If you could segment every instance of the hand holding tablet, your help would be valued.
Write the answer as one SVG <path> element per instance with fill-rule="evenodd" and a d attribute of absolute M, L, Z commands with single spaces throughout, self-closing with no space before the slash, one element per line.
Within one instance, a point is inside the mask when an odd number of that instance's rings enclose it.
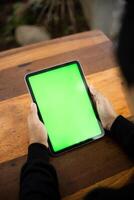
<path fill-rule="evenodd" d="M 85 80 L 82 70 L 79 63 L 76 61 L 72 61 L 74 62 L 67 63 L 57 66 L 28 74 L 26 76 L 26 80 L 29 90 L 34 102 L 37 104 L 38 112 L 39 116 L 41 120 L 46 126 L 49 140 L 49 146 L 51 151 L 54 156 L 60 153 L 102 137 L 104 135 L 104 131 L 102 127 L 96 110 L 94 106 L 90 92 Z"/>
<path fill-rule="evenodd" d="M 32 102 L 31 104 L 29 116 L 28 114 L 28 124 L 29 132 L 28 130 L 29 145 L 35 143 L 39 143 L 45 145 L 47 148 L 48 146 L 48 137 L 46 128 L 42 122 L 40 121 L 38 116 L 36 104 Z"/>

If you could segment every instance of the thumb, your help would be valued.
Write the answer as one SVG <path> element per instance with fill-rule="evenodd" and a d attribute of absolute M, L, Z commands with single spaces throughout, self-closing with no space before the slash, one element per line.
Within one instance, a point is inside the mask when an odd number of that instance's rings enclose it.
<path fill-rule="evenodd" d="M 96 91 L 95 90 L 95 89 L 91 83 L 90 85 L 88 81 L 87 83 L 88 87 L 90 91 L 92 94 L 93 95 L 94 95 Z"/>
<path fill-rule="evenodd" d="M 37 107 L 35 103 L 33 101 L 31 104 L 31 114 L 36 115 L 37 115 Z"/>
<path fill-rule="evenodd" d="M 89 88 L 92 94 L 95 96 L 99 93 L 98 92 L 93 86 L 94 85 L 89 85 Z"/>

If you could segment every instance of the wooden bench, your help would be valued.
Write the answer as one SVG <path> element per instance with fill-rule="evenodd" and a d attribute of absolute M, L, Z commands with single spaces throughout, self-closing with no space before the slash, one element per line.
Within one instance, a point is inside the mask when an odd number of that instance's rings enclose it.
<path fill-rule="evenodd" d="M 0 54 L 0 111 L 0 177 L 0 198 L 4 200 L 13 199 L 17 199 L 19 188 L 19 176 L 20 170 L 26 159 L 27 149 L 28 145 L 27 136 L 28 129 L 27 124 L 27 117 L 29 110 L 30 98 L 28 94 L 23 80 L 24 74 L 31 71 L 40 69 L 71 60 L 79 60 L 81 63 L 85 72 L 87 81 L 96 87 L 101 92 L 111 100 L 117 112 L 128 118 L 132 116 L 127 104 L 125 96 L 124 82 L 113 56 L 112 51 L 112 44 L 106 36 L 101 31 L 92 31 L 69 36 L 62 38 L 36 44 L 4 52 Z M 62 156 L 55 158 L 51 158 L 51 162 L 55 167 L 57 171 L 59 179 L 61 193 L 64 200 L 78 199 L 82 199 L 86 192 L 99 185 L 104 186 L 112 186 L 119 187 L 126 183 L 134 171 L 132 162 L 118 145 L 109 136 L 105 136 L 104 138 L 64 154 Z"/>

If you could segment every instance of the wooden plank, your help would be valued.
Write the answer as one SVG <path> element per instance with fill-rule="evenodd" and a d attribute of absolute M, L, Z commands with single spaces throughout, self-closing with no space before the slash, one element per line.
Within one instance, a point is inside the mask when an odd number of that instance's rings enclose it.
<path fill-rule="evenodd" d="M 51 159 L 51 162 L 55 167 L 57 171 L 60 185 L 60 189 L 62 196 L 65 196 L 73 193 L 83 188 L 93 184 L 99 181 L 109 177 L 123 170 L 131 168 L 130 167 L 134 165 L 122 151 L 120 147 L 108 136 L 102 139 L 69 152 L 59 157 Z M 15 182 L 17 178 L 20 169 L 26 158 L 17 158 L 27 154 L 27 134 L 28 130 L 26 121 L 29 109 L 30 97 L 26 94 L 24 95 L 0 102 L 0 113 L 3 113 L 0 116 L 0 125 L 1 129 L 0 140 L 0 162 L 2 167 L 4 161 L 6 167 L 1 169 L 0 172 L 1 181 L 4 180 L 4 185 L 7 183 L 9 189 L 11 183 L 17 186 Z M 121 81 L 119 73 L 117 67 L 112 69 L 103 71 L 92 75 L 87 77 L 87 81 L 89 81 L 94 85 L 102 92 L 109 97 L 118 113 L 123 115 L 127 117 L 131 115 L 127 105 L 123 94 Z M 110 92 L 108 85 L 111 85 L 111 80 L 113 83 L 114 89 L 110 88 Z M 4 172 L 5 168 L 8 172 L 5 176 Z M 13 170 L 12 175 L 8 176 L 8 174 Z M 116 96 L 109 93 L 116 92 Z M 12 160 L 16 158 L 15 165 Z"/>
<path fill-rule="evenodd" d="M 10 55 L 15 53 L 19 51 L 19 52 L 31 49 L 32 48 L 36 48 L 40 46 L 44 46 L 46 44 L 57 43 L 59 44 L 62 40 L 62 42 L 64 41 L 68 41 L 78 39 L 80 39 L 84 37 L 90 37 L 91 39 L 95 37 L 93 36 L 99 36 L 100 34 L 104 35 L 102 36 L 105 37 L 106 40 L 110 40 L 107 37 L 102 31 L 98 30 L 94 30 L 90 31 L 87 31 L 79 33 L 73 34 L 66 36 L 61 37 L 54 39 L 48 40 L 43 42 L 43 41 L 33 44 L 29 45 L 26 45 L 23 47 L 16 48 L 1 52 L 0 56 L 4 56 L 8 54 Z"/>
<path fill-rule="evenodd" d="M 32 62 L 43 58 L 52 57 L 52 56 L 60 54 L 64 52 L 64 53 L 81 48 L 89 46 L 93 46 L 93 45 L 101 43 L 108 40 L 108 39 L 104 34 L 99 31 L 95 31 L 91 32 L 87 32 L 76 35 L 76 39 L 74 35 L 70 36 L 68 36 L 65 40 L 60 38 L 60 39 L 48 41 L 49 42 L 44 42 L 37 44 L 31 45 L 27 47 L 23 47 L 15 50 L 11 50 L 0 54 L 0 70 L 1 70 L 13 67 L 13 66 L 20 65 L 26 63 Z"/>
<path fill-rule="evenodd" d="M 27 133 L 27 125 L 26 121 L 29 109 L 29 106 L 30 100 L 28 95 L 23 95 L 18 97 L 17 97 L 7 100 L 0 102 L 0 113 L 4 113 L 0 116 L 0 125 L 2 132 L 0 135 L 0 139 L 1 143 L 0 148 L 0 162 L 3 162 L 23 155 L 26 153 L 27 145 L 27 141 L 26 137 Z M 106 70 L 102 72 L 96 73 L 87 77 L 87 81 L 92 84 L 109 98 L 113 104 L 113 105 L 117 112 L 118 113 L 125 116 L 130 118 L 131 114 L 126 102 L 124 93 L 122 91 L 122 81 L 120 78 L 119 70 L 116 68 L 111 68 L 113 69 Z M 23 131 L 23 134 L 19 133 Z M 18 125 L 16 128 L 16 124 Z M 115 94 L 117 95 L 112 95 Z"/>
<path fill-rule="evenodd" d="M 97 45 L 89 47 L 81 48 L 77 50 L 73 51 L 68 51 L 70 52 L 60 54 L 55 56 L 35 61 L 26 65 L 22 63 L 21 66 L 17 66 L 0 71 L 0 100 L 4 100 L 10 98 L 21 95 L 27 92 L 24 82 L 24 75 L 29 72 L 41 69 L 47 67 L 53 66 L 53 65 L 65 62 L 72 60 L 79 60 L 83 67 L 84 71 L 86 75 L 108 69 L 109 68 L 114 67 L 117 65 L 116 64 L 113 57 L 112 50 L 112 43 L 108 41 Z"/>
<path fill-rule="evenodd" d="M 111 100 L 112 103 L 114 107 L 117 112 L 118 113 L 128 118 L 132 116 L 132 114 L 128 106 L 127 97 L 125 86 L 125 83 L 120 72 L 119 68 L 117 69 L 112 68 L 112 69 L 107 70 L 94 74 L 87 76 L 87 80 L 90 84 L 94 85 L 95 88 L 101 91 L 102 94 L 106 95 L 109 100 Z"/>
<path fill-rule="evenodd" d="M 26 159 L 27 149 L 27 131 L 28 131 L 26 119 L 28 114 L 30 99 L 27 95 L 23 95 L 26 91 L 23 79 L 24 74 L 28 72 L 64 62 L 78 59 L 82 63 L 86 75 L 116 66 L 112 52 L 112 44 L 104 34 L 99 31 L 93 31 L 73 35 L 16 49 L 0 53 L 0 92 L 1 90 L 0 100 L 6 99 L 11 97 L 16 97 L 11 99 L 0 102 L 0 123 L 1 128 L 0 141 L 1 141 L 0 148 L 0 193 L 1 199 L 18 199 L 19 179 L 20 170 Z M 85 187 L 90 186 L 95 183 L 131 167 L 133 164 L 123 152 L 119 146 L 107 136 L 93 143 L 71 151 L 57 158 L 51 159 L 51 163 L 55 166 L 58 174 L 60 189 L 62 196 L 67 196 Z M 131 117 L 122 89 L 123 84 L 120 79 L 120 75 L 117 69 L 111 69 L 111 71 L 104 71 L 87 77 L 87 80 L 107 96 L 112 102 L 117 111 L 127 117 Z M 79 199 L 88 191 L 93 187 L 81 191 L 70 198 Z M 111 94 L 117 94 L 116 97 Z M 22 95 L 18 97 L 15 96 Z"/>
<path fill-rule="evenodd" d="M 131 168 L 127 170 L 122 171 L 122 172 L 115 175 L 111 177 L 97 183 L 89 187 L 83 189 L 72 195 L 68 196 L 62 199 L 65 200 L 82 200 L 85 196 L 88 193 L 97 188 L 101 187 L 116 188 L 114 189 L 120 188 L 124 186 L 130 182 L 131 182 L 131 180 L 134 175 L 134 167 Z"/>
<path fill-rule="evenodd" d="M 1 129 L 0 140 L 0 162 L 4 162 L 11 159 L 18 157 L 27 153 L 27 144 L 28 146 L 27 139 L 27 131 L 28 129 L 26 121 L 27 121 L 27 117 L 29 108 L 30 99 L 27 94 L 13 99 L 10 99 L 6 101 L 2 101 L 0 104 L 0 114 L 1 112 L 0 119 L 0 125 Z"/>
<path fill-rule="evenodd" d="M 2 200 L 9 200 L 13 199 L 14 200 L 18 200 L 19 190 L 19 186 L 20 172 L 21 168 L 24 163 L 26 159 L 26 157 L 24 156 L 19 158 L 0 164 L 0 196 Z M 119 187 L 125 184 L 131 178 L 131 174 L 133 174 L 133 168 L 131 168 L 133 165 L 128 167 L 131 169 L 127 170 L 124 171 L 122 167 L 123 172 L 122 172 L 118 174 L 118 171 L 114 171 L 116 175 L 108 179 L 101 182 L 97 182 L 97 180 L 91 184 L 88 184 L 84 186 L 87 188 L 83 189 L 83 184 L 81 181 L 80 184 L 81 187 L 78 187 L 77 182 L 82 180 L 80 180 L 79 176 L 76 181 L 75 179 L 74 185 L 76 185 L 76 187 L 73 186 L 71 192 L 68 194 L 72 194 L 74 195 L 67 196 L 67 194 L 61 192 L 62 196 L 64 196 L 64 200 L 80 200 L 87 192 L 96 187 L 100 186 Z M 112 165 L 114 166 L 109 165 L 107 171 L 111 171 L 110 167 L 113 168 L 115 168 L 116 164 L 118 167 L 118 162 L 116 163 L 110 163 L 115 165 Z M 89 171 L 92 170 L 92 165 L 91 163 L 91 167 L 84 169 L 86 170 L 86 174 L 88 174 Z M 64 187 L 70 189 L 70 186 L 64 184 Z M 68 174 L 70 170 L 70 167 L 69 167 L 66 172 Z M 101 177 L 102 179 L 99 178 L 99 180 L 101 180 L 106 177 Z M 103 164 L 104 168 L 103 171 L 104 173 L 105 167 L 103 162 Z M 98 169 L 98 177 L 100 173 Z M 86 179 L 88 179 L 88 175 L 87 177 L 83 177 Z M 96 184 L 94 185 L 92 187 L 92 184 Z M 63 179 L 63 177 L 59 178 L 62 179 Z M 79 171 L 80 173 L 82 172 L 80 171 Z M 72 193 L 76 192 L 75 193 L 75 194 Z M 122 161 L 121 164 L 122 166 Z M 62 162 L 61 165 L 63 164 Z M 76 168 L 77 170 L 77 165 Z M 78 179 L 79 177 L 79 181 Z"/>
<path fill-rule="evenodd" d="M 115 142 L 110 139 L 112 138 L 106 136 L 102 139 L 97 141 L 90 144 L 91 145 L 86 145 L 81 148 L 76 149 L 56 158 L 51 158 L 51 162 L 57 171 L 60 188 L 61 195 L 66 196 L 72 194 L 77 191 L 81 189 L 91 185 L 99 181 L 112 176 L 122 171 L 123 170 L 128 169 L 133 166 L 133 162 L 130 161 L 127 156 Z M 6 184 L 6 191 L 13 187 L 13 191 L 18 188 L 18 182 L 20 170 L 26 159 L 25 155 L 24 157 L 20 157 L 0 164 L 0 193 L 4 190 Z"/>

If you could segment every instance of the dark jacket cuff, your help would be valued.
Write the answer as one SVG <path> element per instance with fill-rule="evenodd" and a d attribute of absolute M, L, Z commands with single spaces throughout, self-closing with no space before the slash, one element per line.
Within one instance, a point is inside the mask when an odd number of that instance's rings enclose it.
<path fill-rule="evenodd" d="M 126 125 L 127 121 L 123 116 L 119 115 L 115 120 L 112 125 L 111 129 L 110 130 L 112 135 L 114 136 L 120 133 L 122 133 L 122 129 L 123 131 L 125 127 L 126 129 Z"/>
<path fill-rule="evenodd" d="M 131 138 L 131 133 L 134 128 L 134 124 L 126 119 L 122 116 L 120 116 L 122 115 L 118 116 L 112 125 L 111 130 L 111 135 L 115 138 L 122 143 L 123 142 L 125 142 L 130 136 Z"/>
<path fill-rule="evenodd" d="M 28 156 L 27 160 L 30 161 L 36 160 L 39 159 L 43 160 L 48 162 L 49 160 L 49 152 L 48 148 L 44 145 L 39 143 L 34 143 L 30 145 L 29 144 L 28 151 Z"/>

